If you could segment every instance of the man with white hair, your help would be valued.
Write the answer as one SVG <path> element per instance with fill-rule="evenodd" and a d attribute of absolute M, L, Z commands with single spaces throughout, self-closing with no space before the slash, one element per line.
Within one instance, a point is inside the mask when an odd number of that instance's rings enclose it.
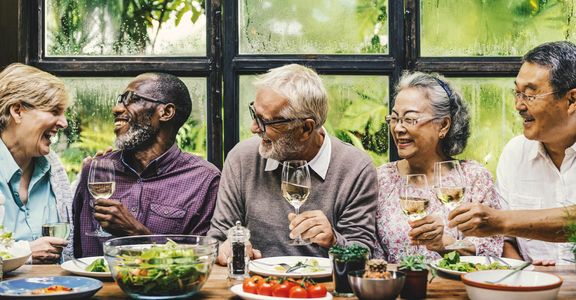
<path fill-rule="evenodd" d="M 215 212 L 208 235 L 222 241 L 217 262 L 226 265 L 226 259 L 230 254 L 230 245 L 226 240 L 226 232 L 238 220 L 251 231 L 251 242 L 254 248 L 249 254 L 254 258 L 285 255 L 328 256 L 328 249 L 334 245 L 359 244 L 372 250 L 375 239 L 375 215 L 377 192 L 377 175 L 371 160 L 364 152 L 329 135 L 323 127 L 327 116 L 327 93 L 319 76 L 312 70 L 303 66 L 293 64 L 273 69 L 258 78 L 255 84 L 257 90 L 256 97 L 249 107 L 253 120 L 251 130 L 256 136 L 237 144 L 228 154 L 222 174 Z M 282 196 L 281 185 L 282 162 L 288 160 L 306 160 L 309 165 L 312 183 L 309 198 L 302 206 L 299 215 L 292 214 L 293 208 Z M 290 241 L 299 235 L 312 243 L 304 246 L 291 246 Z"/>

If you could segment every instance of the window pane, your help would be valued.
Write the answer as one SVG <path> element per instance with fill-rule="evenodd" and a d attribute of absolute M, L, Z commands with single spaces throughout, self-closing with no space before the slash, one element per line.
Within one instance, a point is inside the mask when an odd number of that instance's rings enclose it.
<path fill-rule="evenodd" d="M 322 78 L 329 94 L 329 112 L 327 121 L 324 126 L 331 135 L 365 150 L 372 158 L 374 162 L 378 166 L 388 161 L 388 142 L 387 125 L 384 118 L 388 113 L 388 76 L 365 76 L 323 75 Z M 247 105 L 255 98 L 255 90 L 253 84 L 255 76 L 240 76 L 240 138 L 245 139 L 253 135 L 250 131 L 252 121 Z"/>
<path fill-rule="evenodd" d="M 116 96 L 122 92 L 133 78 L 62 78 L 69 90 L 73 101 L 67 112 L 68 128 L 60 134 L 59 141 L 53 148 L 60 156 L 71 179 L 77 174 L 81 166 L 82 159 L 88 155 L 92 155 L 98 150 L 102 150 L 109 146 L 113 146 L 114 136 L 114 121 L 112 110 L 116 100 Z M 207 133 L 206 102 L 206 78 L 181 78 L 187 86 L 190 92 L 192 101 L 192 112 L 190 117 L 180 130 L 176 140 L 183 151 L 190 152 L 206 158 Z"/>
<path fill-rule="evenodd" d="M 281 1 L 265 0 L 252 1 L 240 1 L 239 23 L 240 27 L 240 54 L 337 54 L 388 53 L 388 13 L 386 0 L 322 0 L 318 1 L 302 0 Z"/>
<path fill-rule="evenodd" d="M 484 165 L 495 175 L 496 166 L 502 150 L 507 142 L 513 137 L 517 135 L 523 134 L 523 120 L 514 107 L 514 100 L 511 91 L 513 84 L 514 78 L 463 78 L 461 79 L 450 79 L 454 84 L 463 94 L 464 98 L 469 105 L 471 117 L 471 135 L 464 153 L 458 156 L 460 158 L 472 159 L 477 161 Z"/>
<path fill-rule="evenodd" d="M 130 1 L 75 0 L 46 0 L 45 19 L 45 53 L 49 56 L 81 56 L 148 55 L 179 56 L 206 56 L 206 21 L 204 8 L 206 0 L 174 1 L 154 1 L 150 0 Z"/>
<path fill-rule="evenodd" d="M 521 56 L 531 49 L 540 44 L 548 41 L 565 40 L 576 42 L 576 27 L 574 23 L 576 8 L 576 1 L 548 0 L 530 0 L 487 1 L 469 0 L 452 1 L 446 0 L 421 0 L 421 56 Z"/>

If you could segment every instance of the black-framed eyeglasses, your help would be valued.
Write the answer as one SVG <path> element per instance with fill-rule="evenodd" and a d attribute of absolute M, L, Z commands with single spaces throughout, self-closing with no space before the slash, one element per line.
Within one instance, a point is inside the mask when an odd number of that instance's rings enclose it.
<path fill-rule="evenodd" d="M 254 108 L 254 102 L 249 103 L 249 110 L 252 118 L 254 121 L 255 119 L 260 131 L 264 133 L 266 132 L 266 126 L 269 125 L 284 123 L 292 122 L 298 120 L 302 120 L 300 119 L 280 119 L 268 121 L 265 121 L 258 116 L 257 115 Z"/>
<path fill-rule="evenodd" d="M 170 103 L 164 100 L 160 100 L 145 96 L 140 95 L 133 91 L 126 91 L 126 92 L 122 94 L 117 97 L 117 103 L 121 103 L 126 106 L 127 106 L 133 103 L 139 99 L 150 102 L 163 104 L 167 104 Z"/>
<path fill-rule="evenodd" d="M 557 93 L 557 91 L 554 91 L 546 93 L 532 95 L 528 95 L 522 92 L 517 91 L 514 89 L 511 90 L 515 100 L 521 100 L 527 102 L 525 103 L 530 103 L 534 102 L 537 98 L 541 98 L 549 95 Z"/>
<path fill-rule="evenodd" d="M 402 125 L 411 127 L 415 126 L 420 122 L 425 122 L 437 119 L 436 117 L 428 116 L 413 117 L 407 116 L 401 117 L 393 115 L 388 115 L 385 117 L 385 121 L 389 124 L 390 127 L 395 127 L 398 122 Z"/>

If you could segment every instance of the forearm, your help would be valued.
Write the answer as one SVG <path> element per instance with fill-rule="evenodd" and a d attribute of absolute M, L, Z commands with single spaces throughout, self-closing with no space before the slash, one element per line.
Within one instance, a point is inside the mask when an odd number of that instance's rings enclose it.
<path fill-rule="evenodd" d="M 499 211 L 499 218 L 501 226 L 500 231 L 503 235 L 533 239 L 551 242 L 566 242 L 568 238 L 566 227 L 570 224 L 574 222 L 576 214 L 576 206 L 563 207 L 549 209 L 531 210 L 515 210 Z"/>

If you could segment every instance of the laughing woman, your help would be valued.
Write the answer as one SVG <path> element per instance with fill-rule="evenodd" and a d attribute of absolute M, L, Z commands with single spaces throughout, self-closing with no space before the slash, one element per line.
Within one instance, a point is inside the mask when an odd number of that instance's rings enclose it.
<path fill-rule="evenodd" d="M 449 211 L 436 197 L 430 189 L 428 211 L 433 213 L 420 220 L 409 222 L 400 207 L 398 191 L 403 179 L 409 174 L 425 174 L 429 183 L 434 183 L 434 166 L 436 162 L 451 160 L 463 151 L 469 136 L 469 116 L 467 108 L 459 93 L 453 89 L 445 79 L 435 74 L 415 73 L 404 73 L 396 89 L 395 103 L 390 115 L 386 118 L 401 160 L 385 164 L 378 169 L 379 187 L 379 194 L 377 216 L 377 227 L 378 241 L 375 256 L 382 257 L 393 263 L 397 263 L 402 256 L 416 252 L 424 255 L 429 259 L 436 259 L 448 251 L 445 247 L 455 242 L 456 232 L 444 229 Z M 460 161 L 466 182 L 466 201 L 482 203 L 500 209 L 500 203 L 489 171 L 476 162 L 468 160 Z M 491 255 L 500 256 L 502 252 L 503 237 L 490 237 L 488 238 L 465 238 L 474 245 L 457 251 L 463 255 Z M 425 245 L 419 248 L 408 244 Z"/>
<path fill-rule="evenodd" d="M 5 213 L 2 222 L 5 230 L 13 232 L 13 236 L 19 244 L 31 248 L 33 263 L 52 263 L 58 261 L 62 255 L 72 255 L 71 247 L 66 247 L 69 241 L 54 237 L 42 237 L 41 228 L 44 223 L 50 223 L 67 221 L 72 199 L 68 178 L 56 154 L 50 150 L 51 140 L 59 130 L 68 127 L 64 114 L 68 101 L 68 95 L 62 81 L 52 75 L 30 66 L 19 64 L 11 64 L 0 73 L 0 167 L 0 193 L 4 198 Z"/>

